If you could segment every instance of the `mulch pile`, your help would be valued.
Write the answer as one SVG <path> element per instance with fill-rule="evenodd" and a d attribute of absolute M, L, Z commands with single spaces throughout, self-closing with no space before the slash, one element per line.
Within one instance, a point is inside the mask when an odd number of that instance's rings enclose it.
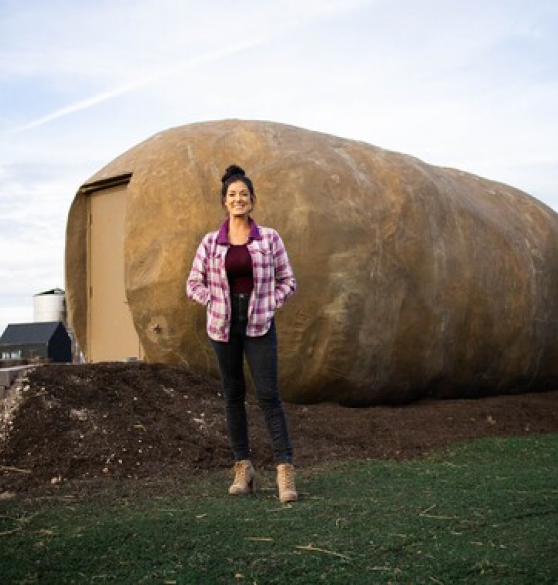
<path fill-rule="evenodd" d="M 4 436 L 0 444 L 0 494 L 9 492 L 24 493 L 47 487 L 75 482 L 85 490 L 88 481 L 115 478 L 163 478 L 180 483 L 204 470 L 231 467 L 232 459 L 227 440 L 223 403 L 218 381 L 199 377 L 180 366 L 157 364 L 112 362 L 80 365 L 45 365 L 29 371 L 20 383 L 20 399 L 8 423 L 4 422 Z M 297 466 L 306 467 L 328 461 L 355 458 L 408 458 L 420 455 L 435 447 L 482 437 L 558 433 L 558 391 L 544 393 L 487 397 L 480 399 L 426 400 L 394 407 L 348 408 L 332 404 L 308 405 L 285 404 Z M 258 466 L 273 466 L 272 453 L 264 421 L 253 392 L 249 391 L 247 404 L 254 463 Z"/>

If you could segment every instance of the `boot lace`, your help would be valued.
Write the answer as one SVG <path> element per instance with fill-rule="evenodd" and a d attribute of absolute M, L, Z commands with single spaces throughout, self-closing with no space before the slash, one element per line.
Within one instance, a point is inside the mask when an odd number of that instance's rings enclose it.
<path fill-rule="evenodd" d="M 294 474 L 292 468 L 287 466 L 283 466 L 279 468 L 279 478 L 282 486 L 284 490 L 294 491 L 295 487 L 294 486 Z"/>
<path fill-rule="evenodd" d="M 241 461 L 235 463 L 234 468 L 235 476 L 234 480 L 234 484 L 245 484 L 248 482 L 248 478 L 250 465 Z"/>

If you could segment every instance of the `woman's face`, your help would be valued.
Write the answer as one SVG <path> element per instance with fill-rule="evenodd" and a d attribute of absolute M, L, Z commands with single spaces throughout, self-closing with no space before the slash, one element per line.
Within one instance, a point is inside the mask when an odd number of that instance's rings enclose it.
<path fill-rule="evenodd" d="M 250 192 L 246 184 L 243 181 L 239 180 L 233 182 L 228 186 L 224 201 L 225 207 L 231 217 L 236 216 L 247 216 L 253 208 L 253 203 L 250 196 Z"/>

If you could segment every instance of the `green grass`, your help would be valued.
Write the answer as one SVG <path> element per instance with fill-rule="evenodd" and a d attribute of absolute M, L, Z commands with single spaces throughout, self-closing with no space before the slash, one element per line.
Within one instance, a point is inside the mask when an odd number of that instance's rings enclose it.
<path fill-rule="evenodd" d="M 271 470 L 258 473 L 260 490 L 255 496 L 235 497 L 226 494 L 230 476 L 225 471 L 212 473 L 196 484 L 188 485 L 180 496 L 166 494 L 129 497 L 126 484 L 116 484 L 101 497 L 73 503 L 61 500 L 9 501 L 0 502 L 0 582 L 7 583 L 204 583 L 289 583 L 416 583 L 517 583 L 532 584 L 558 583 L 558 435 L 482 440 L 435 452 L 423 459 L 404 462 L 382 461 L 355 461 L 298 471 L 297 484 L 302 499 L 291 506 L 282 506 L 276 501 Z"/>

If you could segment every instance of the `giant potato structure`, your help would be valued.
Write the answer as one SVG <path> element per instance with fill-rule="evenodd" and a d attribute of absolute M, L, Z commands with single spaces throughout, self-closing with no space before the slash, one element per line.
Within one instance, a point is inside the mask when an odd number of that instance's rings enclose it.
<path fill-rule="evenodd" d="M 124 228 L 125 290 L 134 324 L 149 362 L 185 363 L 198 371 L 218 373 L 205 330 L 205 310 L 185 298 L 185 283 L 197 245 L 205 233 L 218 228 L 224 217 L 220 204 L 220 178 L 229 163 L 240 164 L 252 178 L 258 199 L 252 216 L 259 224 L 274 227 L 283 237 L 299 287 L 277 315 L 280 356 L 280 386 L 285 400 L 300 402 L 333 401 L 348 405 L 399 403 L 426 396 L 448 397 L 546 390 L 558 382 L 558 215 L 544 204 L 517 189 L 454 169 L 434 167 L 410 156 L 390 152 L 368 144 L 283 124 L 257 121 L 225 120 L 191 124 L 161 132 L 120 156 L 91 179 L 98 180 L 123 173 L 133 173 L 127 188 Z M 69 318 L 87 356 L 84 281 L 86 219 L 84 200 L 88 194 L 79 191 L 73 203 L 67 225 L 66 282 Z"/>

